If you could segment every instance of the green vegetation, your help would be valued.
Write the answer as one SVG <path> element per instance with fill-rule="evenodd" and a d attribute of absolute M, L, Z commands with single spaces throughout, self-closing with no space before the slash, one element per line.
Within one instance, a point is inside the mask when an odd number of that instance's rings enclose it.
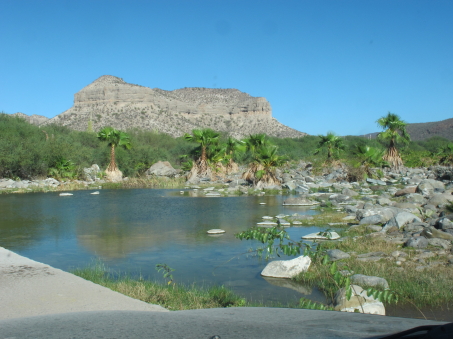
<path fill-rule="evenodd" d="M 327 152 L 327 162 L 332 162 L 334 159 L 339 157 L 340 152 L 344 150 L 345 146 L 342 138 L 338 136 L 331 132 L 330 132 L 325 136 L 321 135 L 317 136 L 320 138 L 317 149 L 314 154 L 319 154 L 324 147 Z"/>
<path fill-rule="evenodd" d="M 393 167 L 397 168 L 403 165 L 403 162 L 399 153 L 396 147 L 398 143 L 408 144 L 410 141 L 410 137 L 406 130 L 407 123 L 401 120 L 399 116 L 395 114 L 389 112 L 387 115 L 377 120 L 378 125 L 386 130 L 378 135 L 378 139 L 386 143 L 387 143 L 387 149 L 383 159 L 389 163 Z"/>
<path fill-rule="evenodd" d="M 102 141 L 106 141 L 111 148 L 110 155 L 110 161 L 106 171 L 109 172 L 114 172 L 118 170 L 116 163 L 115 152 L 115 148 L 120 146 L 127 150 L 132 147 L 130 140 L 130 138 L 128 134 L 122 131 L 117 130 L 111 127 L 106 127 L 101 129 L 97 135 L 98 139 Z"/>
<path fill-rule="evenodd" d="M 150 281 L 142 278 L 134 279 L 127 275 L 121 273 L 118 277 L 108 271 L 102 263 L 98 262 L 96 264 L 84 269 L 76 269 L 72 273 L 80 277 L 128 296 L 145 302 L 160 305 L 170 310 L 179 310 L 198 309 L 228 307 L 235 307 L 248 306 L 246 300 L 238 296 L 228 289 L 223 286 L 216 286 L 208 288 L 201 287 L 194 285 L 186 286 L 179 284 L 173 282 L 169 284 Z"/>
<path fill-rule="evenodd" d="M 409 266 L 403 270 L 392 260 L 383 259 L 371 262 L 357 260 L 355 256 L 337 263 L 338 269 L 351 271 L 355 273 L 385 278 L 388 282 L 391 290 L 395 291 L 399 298 L 400 302 L 412 304 L 419 308 L 427 306 L 441 307 L 451 307 L 451 300 L 453 300 L 453 292 L 451 285 L 453 274 L 451 268 L 442 265 L 422 271 L 415 270 L 416 263 L 410 264 L 411 259 L 418 253 L 412 249 L 403 249 L 397 245 L 386 241 L 378 237 L 368 237 L 365 228 L 359 228 L 350 234 L 343 242 L 324 242 L 319 244 L 319 250 L 323 252 L 329 249 L 337 249 L 347 252 L 354 252 L 358 255 L 363 253 L 382 252 L 390 257 L 393 251 L 404 251 L 407 255 L 405 259 Z M 295 280 L 316 286 L 331 298 L 338 289 L 337 283 L 328 277 L 330 268 L 322 263 L 322 257 L 320 256 L 313 260 L 309 270 L 305 273 L 299 275 Z M 440 260 L 434 257 L 425 260 L 430 261 Z"/>
<path fill-rule="evenodd" d="M 357 228 L 341 241 L 327 241 L 312 245 L 292 240 L 283 228 L 279 227 L 271 228 L 253 228 L 235 235 L 242 240 L 256 240 L 264 245 L 255 249 L 257 253 L 268 257 L 275 254 L 296 255 L 302 253 L 311 257 L 312 262 L 308 271 L 298 275 L 295 280 L 318 288 L 322 291 L 332 300 L 336 292 L 343 287 L 348 288 L 351 296 L 350 279 L 339 272 L 345 270 L 359 274 L 382 277 L 388 281 L 390 289 L 384 290 L 368 287 L 367 294 L 375 296 L 386 304 L 400 302 L 413 305 L 417 309 L 428 306 L 435 307 L 450 307 L 453 299 L 453 291 L 450 286 L 453 275 L 451 268 L 442 265 L 426 270 L 420 271 L 415 269 L 416 263 L 407 262 L 408 267 L 404 269 L 397 265 L 395 260 L 388 260 L 384 258 L 378 261 L 359 261 L 355 255 L 338 262 L 330 263 L 326 254 L 327 249 L 336 249 L 357 254 L 376 252 L 382 252 L 392 259 L 391 253 L 397 250 L 405 252 L 406 256 L 404 260 L 410 261 L 418 252 L 413 249 L 403 249 L 396 244 L 388 242 L 378 237 L 369 237 L 364 227 Z M 324 305 L 310 303 L 303 299 L 300 304 L 315 309 L 323 309 Z M 431 261 L 439 260 L 434 257 L 426 260 Z M 449 304 L 445 305 L 447 300 Z"/>
<path fill-rule="evenodd" d="M 176 168 L 193 169 L 196 162 L 206 157 L 208 165 L 216 176 L 221 176 L 238 171 L 238 165 L 249 165 L 249 180 L 258 182 L 258 178 L 254 178 L 254 173 L 258 172 L 258 177 L 265 178 L 266 174 L 261 165 L 273 168 L 280 166 L 296 166 L 300 161 L 311 162 L 315 173 L 320 173 L 326 164 L 324 159 L 338 156 L 338 160 L 347 164 L 360 177 L 372 167 L 379 167 L 385 164 L 378 159 L 384 151 L 401 140 L 406 140 L 397 151 L 406 166 L 415 167 L 451 163 L 453 146 L 449 140 L 441 137 L 434 137 L 424 141 L 407 142 L 403 132 L 391 132 L 396 130 L 401 131 L 405 124 L 399 118 L 385 122 L 389 126 L 395 126 L 401 129 L 389 129 L 381 134 L 380 140 L 352 136 L 340 137 L 333 135 L 321 136 L 308 136 L 301 138 L 281 138 L 269 137 L 263 134 L 252 135 L 242 141 L 233 139 L 221 133 L 200 131 L 192 135 L 176 138 L 161 133 L 134 129 L 123 132 L 129 136 L 127 144 L 135 146 L 128 150 L 115 144 L 113 161 L 112 163 L 111 141 L 101 142 L 95 133 L 84 131 L 74 131 L 62 126 L 50 125 L 42 128 L 29 124 L 24 119 L 0 113 L 0 177 L 25 179 L 44 178 L 51 175 L 61 180 L 82 179 L 82 169 L 96 163 L 104 170 L 111 164 L 121 168 L 123 175 L 132 178 L 139 178 L 153 164 L 158 161 L 168 161 Z M 276 157 L 282 157 L 289 162 L 285 165 L 281 158 Z M 203 144 L 207 153 L 203 156 Z M 272 175 L 267 171 L 267 178 Z"/>

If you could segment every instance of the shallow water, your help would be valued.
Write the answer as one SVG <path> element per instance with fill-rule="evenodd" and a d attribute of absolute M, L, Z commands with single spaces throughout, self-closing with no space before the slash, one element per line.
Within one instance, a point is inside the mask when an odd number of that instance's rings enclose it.
<path fill-rule="evenodd" d="M 294 213 L 311 214 L 316 213 L 307 207 L 281 206 L 285 196 L 195 197 L 180 194 L 180 190 L 133 189 L 129 190 L 101 190 L 99 195 L 90 195 L 91 191 L 75 191 L 73 196 L 61 197 L 56 192 L 48 193 L 14 194 L 0 196 L 0 245 L 29 258 L 67 271 L 79 267 L 85 267 L 98 258 L 114 271 L 159 280 L 163 276 L 155 270 L 155 264 L 164 263 L 175 269 L 173 276 L 177 283 L 196 283 L 201 285 L 222 284 L 228 286 L 242 296 L 269 304 L 273 302 L 296 304 L 300 297 L 308 297 L 313 300 L 324 302 L 325 298 L 318 290 L 293 283 L 285 283 L 286 287 L 277 286 L 282 280 L 265 280 L 259 275 L 266 263 L 250 254 L 242 254 L 258 244 L 247 241 L 239 241 L 234 234 L 252 227 L 262 220 L 262 216 Z M 317 227 L 292 227 L 287 230 L 294 239 L 321 230 Z M 208 236 L 205 231 L 213 228 L 225 229 L 226 233 L 220 236 Z"/>

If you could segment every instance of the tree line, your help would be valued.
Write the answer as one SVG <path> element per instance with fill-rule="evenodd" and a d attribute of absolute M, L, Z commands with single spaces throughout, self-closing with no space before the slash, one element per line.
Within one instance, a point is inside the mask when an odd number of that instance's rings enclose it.
<path fill-rule="evenodd" d="M 263 134 L 252 135 L 242 140 L 236 140 L 222 133 L 209 130 L 195 130 L 190 134 L 176 138 L 162 133 L 135 129 L 126 131 L 115 131 L 128 140 L 126 148 L 114 146 L 114 163 L 112 163 L 112 143 L 107 134 L 90 132 L 74 131 L 62 126 L 50 125 L 41 128 L 30 124 L 21 118 L 0 113 L 0 177 L 27 179 L 51 176 L 63 178 L 74 179 L 82 177 L 82 169 L 96 163 L 103 169 L 119 167 L 126 177 L 140 176 L 156 161 L 168 161 L 175 167 L 190 171 L 190 175 L 205 176 L 212 174 L 227 174 L 237 171 L 238 165 L 248 165 L 244 177 L 251 181 L 272 184 L 275 180 L 274 169 L 288 162 L 294 162 L 302 160 L 324 164 L 335 161 L 342 161 L 354 166 L 380 167 L 385 166 L 400 166 L 417 167 L 438 164 L 450 165 L 453 160 L 453 143 L 443 137 L 433 137 L 424 141 L 411 141 L 405 130 L 406 123 L 395 114 L 390 113 L 377 121 L 384 130 L 376 140 L 353 136 L 340 137 L 331 132 L 324 135 L 295 138 L 280 138 L 270 137 Z"/>

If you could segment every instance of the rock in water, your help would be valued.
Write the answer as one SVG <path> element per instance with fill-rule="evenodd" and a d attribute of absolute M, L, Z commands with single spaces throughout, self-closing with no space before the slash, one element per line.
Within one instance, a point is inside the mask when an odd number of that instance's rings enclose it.
<path fill-rule="evenodd" d="M 316 233 L 312 233 L 301 237 L 303 238 L 301 239 L 307 239 L 307 240 L 311 239 L 315 239 L 334 240 L 338 239 L 341 237 L 335 232 L 327 232 L 326 231 L 324 236 L 323 234 L 324 232 L 320 232 Z"/>
<path fill-rule="evenodd" d="M 273 261 L 267 264 L 261 273 L 262 276 L 280 278 L 291 278 L 302 272 L 307 271 L 311 263 L 310 257 L 306 256 L 301 256 L 291 260 L 287 260 Z"/>
<path fill-rule="evenodd" d="M 373 298 L 368 296 L 366 291 L 361 287 L 357 285 L 351 285 L 353 290 L 352 297 L 348 300 L 346 296 L 347 288 L 341 288 L 336 294 L 334 298 L 335 311 L 352 312 L 357 312 L 370 314 L 385 315 L 385 308 L 382 302 L 380 302 Z"/>
<path fill-rule="evenodd" d="M 221 229 L 210 229 L 212 230 L 208 230 L 207 233 L 210 234 L 221 234 L 225 233 L 225 230 Z"/>

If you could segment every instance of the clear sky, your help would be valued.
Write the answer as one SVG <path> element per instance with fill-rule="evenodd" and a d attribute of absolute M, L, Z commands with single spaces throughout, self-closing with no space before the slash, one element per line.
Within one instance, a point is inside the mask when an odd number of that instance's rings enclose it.
<path fill-rule="evenodd" d="M 54 117 L 73 106 L 73 95 L 100 76 L 108 74 L 123 78 L 126 82 L 169 90 L 188 87 L 236 88 L 251 95 L 264 97 L 271 103 L 274 117 L 285 125 L 310 134 L 326 134 L 329 130 L 341 135 L 355 135 L 379 131 L 375 120 L 391 111 L 410 123 L 436 121 L 453 118 L 453 0 L 309 0 L 256 0 L 181 0 L 177 1 L 59 0 L 0 0 L 0 110 L 9 113 L 20 112 Z"/>

